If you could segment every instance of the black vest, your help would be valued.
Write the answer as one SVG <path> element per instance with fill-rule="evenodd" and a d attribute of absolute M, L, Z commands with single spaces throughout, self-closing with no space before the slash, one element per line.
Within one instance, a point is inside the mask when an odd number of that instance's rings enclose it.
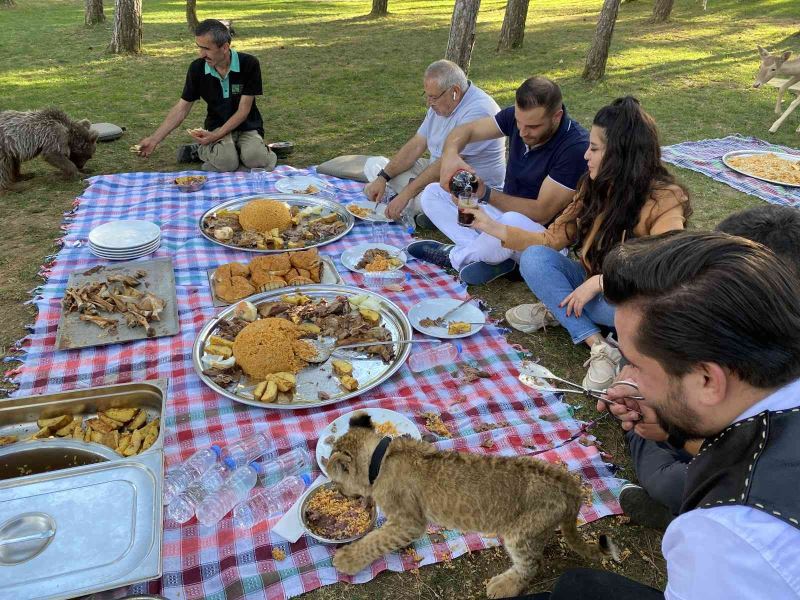
<path fill-rule="evenodd" d="M 734 423 L 713 439 L 707 439 L 688 467 L 686 484 L 680 514 L 696 508 L 708 508 L 717 506 L 740 505 L 758 509 L 800 529 L 800 407 L 777 411 L 765 411 L 753 417 Z"/>

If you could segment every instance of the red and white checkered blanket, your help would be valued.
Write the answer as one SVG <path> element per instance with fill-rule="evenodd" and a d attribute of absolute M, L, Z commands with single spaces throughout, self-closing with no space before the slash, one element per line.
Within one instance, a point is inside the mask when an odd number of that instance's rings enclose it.
<path fill-rule="evenodd" d="M 219 311 L 213 307 L 205 271 L 222 263 L 253 258 L 207 241 L 198 233 L 198 219 L 207 209 L 230 198 L 251 193 L 247 173 L 213 174 L 203 190 L 185 195 L 169 184 L 176 174 L 134 173 L 94 177 L 65 220 L 63 248 L 41 272 L 47 282 L 33 293 L 38 315 L 32 334 L 17 344 L 22 365 L 11 373 L 19 396 L 114 383 L 160 378 L 169 378 L 168 404 L 164 422 L 166 460 L 170 466 L 213 442 L 230 443 L 255 430 L 268 430 L 281 449 L 303 445 L 313 453 L 319 431 L 341 414 L 361 407 L 378 406 L 404 413 L 425 432 L 423 411 L 437 412 L 454 436 L 437 443 L 440 448 L 492 454 L 519 455 L 543 451 L 538 458 L 563 462 L 593 488 L 592 504 L 582 508 L 581 517 L 586 522 L 620 511 L 614 495 L 620 485 L 596 447 L 575 442 L 548 451 L 579 431 L 584 424 L 572 418 L 571 409 L 554 395 L 539 396 L 517 381 L 520 353 L 507 343 L 500 328 L 490 324 L 477 334 L 462 340 L 464 360 L 493 374 L 465 386 L 452 368 L 438 367 L 415 375 L 405 365 L 387 382 L 355 400 L 321 408 L 295 411 L 262 410 L 230 401 L 203 385 L 192 366 L 191 351 L 197 332 Z M 334 548 L 304 537 L 292 545 L 270 531 L 264 522 L 250 531 L 234 531 L 230 516 L 214 527 L 202 527 L 194 520 L 183 526 L 165 522 L 163 545 L 163 578 L 112 594 L 151 592 L 182 600 L 236 598 L 288 598 L 337 581 L 366 582 L 385 569 L 400 571 L 457 557 L 467 552 L 498 545 L 498 539 L 451 531 L 418 540 L 414 545 L 421 562 L 399 553 L 390 554 L 353 578 L 337 572 L 330 563 Z M 55 351 L 55 337 L 61 300 L 69 274 L 102 263 L 88 251 L 86 239 L 92 228 L 115 219 L 146 219 L 161 225 L 163 242 L 155 257 L 171 257 L 175 267 L 180 333 L 173 337 L 71 351 Z M 433 279 L 433 284 L 415 276 L 405 291 L 388 295 L 406 311 L 422 299 L 465 296 L 465 288 L 436 266 L 413 264 Z M 369 240 L 369 225 L 359 221 L 347 237 L 320 250 L 333 257 L 347 284 L 361 285 L 360 276 L 342 268 L 338 258 L 346 247 Z M 327 177 L 341 203 L 361 199 L 362 184 Z M 388 243 L 404 246 L 410 239 L 399 226 L 391 225 Z M 269 176 L 269 190 L 282 175 L 314 173 L 282 166 Z M 286 551 L 286 558 L 277 562 L 271 553 L 274 547 Z"/>

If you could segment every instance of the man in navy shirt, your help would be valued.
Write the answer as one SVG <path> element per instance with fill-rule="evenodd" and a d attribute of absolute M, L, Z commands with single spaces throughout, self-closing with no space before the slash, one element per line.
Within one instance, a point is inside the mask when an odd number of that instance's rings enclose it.
<path fill-rule="evenodd" d="M 561 212 L 573 198 L 578 181 L 588 168 L 584 156 L 588 146 L 588 132 L 568 116 L 558 84 L 544 77 L 531 77 L 516 90 L 515 105 L 502 110 L 494 116 L 477 120 L 454 129 L 447 138 L 442 155 L 440 184 L 430 184 L 423 193 L 421 204 L 424 212 L 437 227 L 455 243 L 449 245 L 425 239 L 411 244 L 407 251 L 416 258 L 459 270 L 460 279 L 468 284 L 483 284 L 513 270 L 516 266 L 519 254 L 502 247 L 497 239 L 457 224 L 457 209 L 449 192 L 449 181 L 455 172 L 462 169 L 474 173 L 474 169 L 458 156 L 467 144 L 505 136 L 509 141 L 509 152 L 503 191 L 491 189 L 480 180 L 475 191 L 488 213 L 503 223 L 533 231 L 541 230 Z"/>
<path fill-rule="evenodd" d="M 255 103 L 255 96 L 262 95 L 262 82 L 259 62 L 254 56 L 238 52 L 230 47 L 231 33 L 221 21 L 208 19 L 201 22 L 195 30 L 196 42 L 200 56 L 189 67 L 181 99 L 173 107 L 157 131 L 139 143 L 139 154 L 148 157 L 163 139 L 183 122 L 190 112 L 195 101 L 201 98 L 207 102 L 207 114 L 203 129 L 188 130 L 197 143 L 179 147 L 178 162 L 203 161 L 203 170 L 224 172 L 237 170 L 242 165 L 247 168 L 261 167 L 271 170 L 277 162 L 275 154 L 265 146 L 263 139 L 263 121 Z"/>

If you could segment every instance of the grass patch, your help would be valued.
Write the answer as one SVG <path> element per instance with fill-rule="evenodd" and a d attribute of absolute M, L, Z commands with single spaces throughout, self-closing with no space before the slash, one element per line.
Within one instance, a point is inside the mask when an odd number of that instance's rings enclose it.
<path fill-rule="evenodd" d="M 731 0 L 712 0 L 706 13 L 698 0 L 677 0 L 671 23 L 649 24 L 651 2 L 629 2 L 621 6 L 605 80 L 592 86 L 579 79 L 601 0 L 541 0 L 530 5 L 524 48 L 507 54 L 494 53 L 506 0 L 483 0 L 469 78 L 493 95 L 501 106 L 511 104 L 517 84 L 532 74 L 544 74 L 560 82 L 570 114 L 586 125 L 600 106 L 623 94 L 635 94 L 659 123 L 664 144 L 739 133 L 797 146 L 797 113 L 775 135 L 768 134 L 776 90 L 750 88 L 758 65 L 756 43 L 772 48 L 800 50 L 795 0 L 765 0 L 754 4 Z M 238 34 L 234 47 L 260 57 L 266 94 L 258 101 L 269 140 L 293 140 L 297 148 L 289 164 L 305 167 L 344 153 L 390 154 L 414 133 L 425 112 L 420 96 L 422 70 L 445 52 L 452 0 L 390 0 L 388 18 L 368 18 L 369 3 L 352 0 L 278 0 L 272 1 L 218 0 L 199 3 L 199 17 L 233 18 Z M 201 125 L 205 110 L 202 103 L 148 161 L 130 155 L 128 147 L 153 131 L 181 92 L 187 66 L 195 55 L 193 40 L 185 25 L 183 3 L 153 0 L 145 2 L 143 55 L 135 57 L 112 56 L 105 51 L 111 36 L 111 24 L 85 28 L 81 0 L 20 0 L 16 9 L 2 9 L 3 35 L 0 39 L 0 86 L 3 109 L 27 110 L 56 105 L 75 118 L 114 122 L 128 129 L 121 141 L 102 145 L 88 165 L 95 173 L 178 170 L 174 160 L 176 146 L 189 142 L 182 129 Z M 36 274 L 44 256 L 53 253 L 61 216 L 82 189 L 82 183 L 61 181 L 38 159 L 22 166 L 36 177 L 0 200 L 0 221 L 5 226 L 0 256 L 0 351 L 24 335 L 23 325 L 33 320 L 32 310 L 22 305 L 38 282 Z M 384 573 L 367 586 L 330 585 L 308 595 L 319 600 L 386 598 L 483 598 L 483 580 L 505 568 L 508 559 L 492 550 L 412 574 Z M 656 533 L 605 520 L 589 527 L 591 531 L 611 532 L 633 554 L 617 570 L 650 585 L 664 585 L 664 571 Z M 691 227 L 709 228 L 731 212 L 754 205 L 759 201 L 695 173 L 679 170 L 678 177 L 690 187 L 695 207 Z M 540 334 L 511 334 L 510 341 L 522 344 L 554 370 L 572 379 L 582 378 L 587 349 L 573 346 L 563 330 L 556 328 Z M 532 299 L 525 285 L 518 282 L 472 289 L 502 313 L 507 307 Z M 547 549 L 547 562 L 535 589 L 548 589 L 559 572 L 582 563 L 555 543 Z M 630 477 L 621 436 L 612 423 L 597 429 L 607 449 Z M 591 406 L 578 413 L 590 417 Z"/>

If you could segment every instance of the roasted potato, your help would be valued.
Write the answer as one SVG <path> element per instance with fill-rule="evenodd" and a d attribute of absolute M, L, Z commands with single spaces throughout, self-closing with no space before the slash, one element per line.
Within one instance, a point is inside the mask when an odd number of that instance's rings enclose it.
<path fill-rule="evenodd" d="M 359 385 L 358 381 L 350 375 L 344 375 L 340 377 L 341 386 L 350 391 L 354 391 L 358 389 Z"/>
<path fill-rule="evenodd" d="M 87 427 L 97 432 L 104 433 L 108 433 L 115 429 L 115 427 L 103 420 L 98 417 L 90 419 L 89 418 L 86 422 Z"/>
<path fill-rule="evenodd" d="M 54 431 L 62 428 L 72 422 L 73 417 L 70 415 L 62 415 L 58 417 L 38 419 L 36 424 L 42 429 L 46 428 Z"/>
<path fill-rule="evenodd" d="M 138 409 L 134 408 L 114 408 L 106 410 L 103 414 L 108 417 L 124 424 L 132 420 L 138 414 Z"/>
<path fill-rule="evenodd" d="M 331 363 L 335 374 L 340 376 L 347 375 L 352 375 L 353 369 L 353 365 L 346 361 L 338 359 L 332 359 Z"/>
<path fill-rule="evenodd" d="M 14 443 L 18 441 L 18 440 L 17 436 L 11 435 L 7 436 L 0 436 L 0 447 Z"/>
<path fill-rule="evenodd" d="M 143 409 L 139 409 L 138 412 L 131 422 L 127 426 L 127 428 L 132 431 L 139 428 L 144 425 L 147 419 L 147 412 Z"/>

